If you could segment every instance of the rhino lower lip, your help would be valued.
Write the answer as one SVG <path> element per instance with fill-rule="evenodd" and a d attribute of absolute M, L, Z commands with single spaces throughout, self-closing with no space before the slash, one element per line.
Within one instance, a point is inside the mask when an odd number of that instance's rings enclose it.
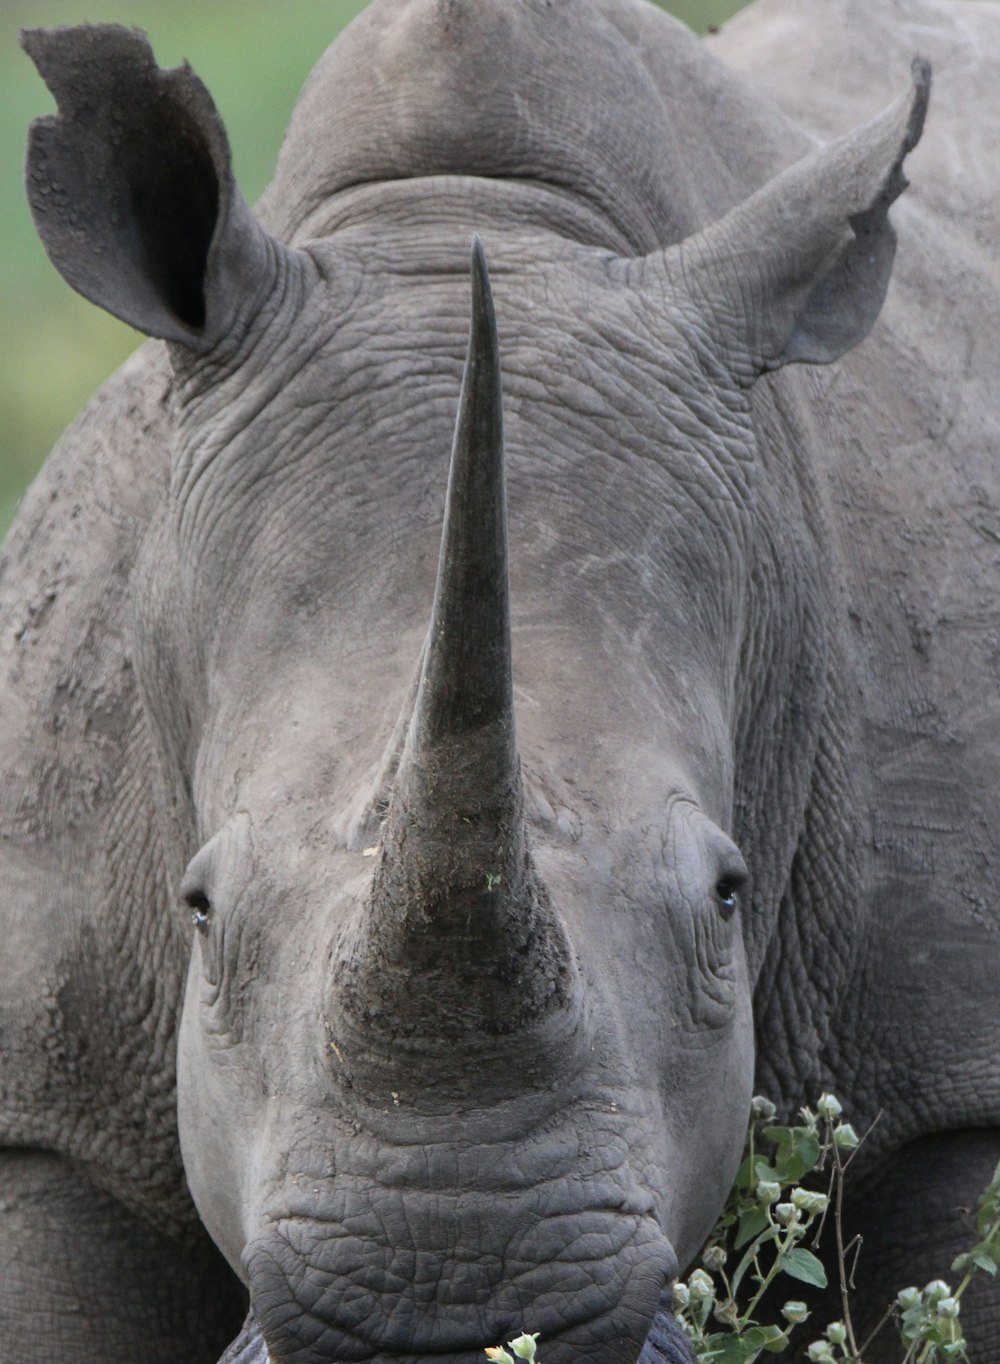
<path fill-rule="evenodd" d="M 608 1364 L 632 1364 L 642 1347 L 664 1285 L 677 1274 L 675 1253 L 651 1218 L 588 1210 L 542 1232 L 536 1246 L 522 1228 L 497 1228 L 495 1255 L 463 1256 L 460 1249 L 434 1256 L 404 1244 L 378 1243 L 348 1233 L 344 1226 L 295 1215 L 283 1218 L 244 1252 L 253 1306 L 273 1364 L 318 1364 L 433 1359 L 442 1364 L 459 1364 L 525 1329 L 539 1332 L 546 1345 L 547 1364 L 562 1364 L 596 1348 Z M 453 1245 L 476 1244 L 472 1230 Z"/>
<path fill-rule="evenodd" d="M 692 1357 L 690 1343 L 674 1313 L 670 1297 L 671 1280 L 664 1287 L 654 1321 L 637 1357 L 641 1364 L 688 1364 Z M 233 1341 L 220 1364 L 278 1364 L 269 1355 L 257 1320 L 251 1310 L 237 1339 Z M 447 1360 L 438 1354 L 438 1364 L 448 1364 Z M 468 1364 L 468 1355 L 462 1354 L 463 1364 Z"/>

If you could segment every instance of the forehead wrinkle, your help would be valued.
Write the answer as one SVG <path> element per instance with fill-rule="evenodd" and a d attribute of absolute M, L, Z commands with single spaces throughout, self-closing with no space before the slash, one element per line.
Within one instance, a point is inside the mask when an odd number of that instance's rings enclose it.
<path fill-rule="evenodd" d="M 529 275 L 503 282 L 498 297 L 500 315 L 520 319 L 516 337 L 501 329 L 513 528 L 553 523 L 564 546 L 571 539 L 606 563 L 602 547 L 631 546 L 627 563 L 617 562 L 616 573 L 636 579 L 618 609 L 636 594 L 647 608 L 650 592 L 699 534 L 698 573 L 686 568 L 676 586 L 710 638 L 733 634 L 718 603 L 729 588 L 748 529 L 745 433 L 724 401 L 715 403 L 712 378 L 698 368 L 681 383 L 684 343 L 672 352 L 634 323 L 634 306 L 609 288 L 593 299 L 594 314 L 584 317 L 579 296 L 560 314 L 561 281 Z M 421 279 L 401 290 L 368 276 L 354 294 L 352 316 L 330 330 L 328 309 L 319 311 L 328 328 L 308 348 L 289 383 L 272 382 L 267 403 L 254 405 L 252 431 L 237 428 L 224 445 L 213 428 L 216 475 L 231 468 L 228 497 L 213 504 L 201 483 L 187 522 L 192 549 L 216 538 L 224 545 L 219 577 L 274 595 L 276 570 L 301 576 L 310 562 L 353 598 L 373 561 L 384 555 L 402 577 L 415 550 L 397 551 L 400 530 L 437 533 L 467 330 L 467 279 Z M 546 307 L 523 307 L 541 288 Z M 284 537 L 297 548 L 288 558 L 277 542 Z M 523 499 L 530 482 L 531 506 Z"/>
<path fill-rule="evenodd" d="M 232 611 L 241 603 L 270 602 L 310 579 L 321 578 L 336 592 L 330 604 L 348 610 L 376 566 L 381 579 L 397 557 L 391 550 L 413 535 L 429 532 L 428 545 L 435 550 L 447 463 L 450 404 L 426 397 L 419 410 L 410 405 L 398 414 L 387 414 L 369 431 L 364 447 L 353 442 L 351 462 L 327 457 L 329 443 L 318 424 L 311 428 L 315 438 L 298 457 L 264 469 L 244 482 L 237 497 L 218 514 L 218 529 L 226 533 L 212 536 L 213 526 L 206 520 L 199 526 L 200 546 L 212 552 L 215 597 Z M 440 478 L 427 479 L 428 454 L 435 454 Z M 389 439 L 398 435 L 399 415 L 406 415 L 408 440 Z M 413 496 L 400 497 L 400 487 L 413 489 Z M 381 458 L 391 442 L 391 458 Z M 431 484 L 429 500 L 421 491 Z"/>
<path fill-rule="evenodd" d="M 738 547 L 745 550 L 750 524 L 752 463 L 745 458 L 748 432 L 729 420 L 716 425 L 689 417 L 692 409 L 662 376 L 627 366 L 609 370 L 606 364 L 575 361 L 571 373 L 557 366 L 546 371 L 538 361 L 543 346 L 536 340 L 515 350 L 504 373 L 512 498 L 519 483 L 522 449 L 534 483 L 554 483 L 561 501 L 575 501 L 580 490 L 596 480 L 606 485 L 606 497 L 585 497 L 579 514 L 596 518 L 596 529 L 615 508 L 631 509 L 638 518 L 637 535 L 626 540 L 633 548 L 657 537 L 672 521 L 682 521 L 694 511 L 697 522 L 708 521 L 710 540 L 723 539 L 713 550 L 728 559 Z M 545 455 L 529 463 L 532 449 Z"/>
<path fill-rule="evenodd" d="M 251 426 L 230 431 L 228 440 L 221 441 L 216 431 L 197 464 L 198 472 L 177 493 L 180 538 L 193 553 L 211 539 L 225 523 L 246 549 L 248 536 L 281 514 L 290 490 L 303 481 L 311 483 L 318 498 L 328 485 L 338 491 L 331 507 L 346 506 L 344 479 L 356 490 L 360 475 L 376 482 L 388 480 L 387 493 L 412 463 L 446 460 L 450 446 L 450 428 L 458 402 L 461 361 L 455 356 L 444 372 L 425 356 L 414 361 L 395 347 L 393 364 L 361 362 L 350 371 L 354 381 L 346 387 L 336 375 L 320 397 L 315 373 L 303 384 L 290 384 L 264 404 L 254 405 Z M 430 450 L 413 442 L 421 424 L 438 437 Z M 302 519 L 298 529 L 306 529 L 312 517 Z"/>
<path fill-rule="evenodd" d="M 349 299 L 338 275 L 328 271 L 294 311 L 290 307 L 266 329 L 266 335 L 279 338 L 277 345 L 258 346 L 239 369 L 202 388 L 188 381 L 181 388 L 179 437 L 172 475 L 172 492 L 181 500 L 195 506 L 201 495 L 197 487 L 204 473 L 218 466 L 226 452 L 275 405 L 282 406 L 310 387 L 334 402 L 371 387 L 371 368 L 394 364 L 393 382 L 409 383 L 446 365 L 456 376 L 456 399 L 468 328 L 468 281 L 428 279 L 417 282 L 373 275 L 370 269 L 352 274 Z"/>
<path fill-rule="evenodd" d="M 206 477 L 218 468 L 226 453 L 242 433 L 251 427 L 285 396 L 288 385 L 280 379 L 284 369 L 273 355 L 271 367 L 248 377 L 244 370 L 217 385 L 203 398 L 186 403 L 181 410 L 176 456 L 171 473 L 171 494 L 183 511 L 183 515 L 197 519 L 203 497 L 211 495 L 211 479 Z M 314 340 L 310 332 L 303 359 L 297 363 L 297 372 L 303 371 L 326 346 L 330 337 L 322 335 Z M 307 339 L 297 332 L 296 340 L 301 344 Z"/>

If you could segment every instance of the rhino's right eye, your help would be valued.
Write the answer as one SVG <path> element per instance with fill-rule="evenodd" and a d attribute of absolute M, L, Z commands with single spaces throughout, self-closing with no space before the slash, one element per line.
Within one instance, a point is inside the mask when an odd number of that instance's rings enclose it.
<path fill-rule="evenodd" d="M 726 852 L 714 889 L 715 902 L 723 918 L 727 920 L 733 917 L 740 905 L 741 895 L 748 880 L 749 874 L 742 857 L 734 845 L 730 845 Z"/>
<path fill-rule="evenodd" d="M 727 876 L 720 879 L 715 888 L 715 895 L 720 908 L 726 918 L 730 917 L 738 908 L 739 902 L 740 888 L 743 882 L 734 876 Z"/>
<path fill-rule="evenodd" d="M 183 899 L 185 903 L 191 911 L 191 922 L 195 929 L 203 936 L 207 936 L 210 926 L 212 909 L 210 901 L 203 891 L 193 890 L 184 894 Z"/>

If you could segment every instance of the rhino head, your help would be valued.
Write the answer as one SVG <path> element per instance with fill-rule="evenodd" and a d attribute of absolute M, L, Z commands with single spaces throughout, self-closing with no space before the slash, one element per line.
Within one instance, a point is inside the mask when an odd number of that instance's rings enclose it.
<path fill-rule="evenodd" d="M 178 1112 L 185 1171 L 199 1214 L 249 1294 L 274 1364 L 468 1358 L 522 1328 L 541 1333 L 547 1362 L 636 1360 L 663 1289 L 708 1232 L 740 1159 L 754 1066 L 752 997 L 806 804 L 826 677 L 813 606 L 819 556 L 807 518 L 783 528 L 788 476 L 766 453 L 749 393 L 760 375 L 790 363 L 834 360 L 872 326 L 886 288 L 894 241 L 885 218 L 924 115 L 927 78 L 871 125 L 795 163 L 703 231 L 638 257 L 575 241 L 520 212 L 514 183 L 480 206 L 477 186 L 413 186 L 409 207 L 293 247 L 265 233 L 235 187 L 224 130 L 204 88 L 189 70 L 159 71 L 142 37 L 117 27 L 29 34 L 26 43 L 61 107 L 33 129 L 28 175 L 37 224 L 53 260 L 74 288 L 169 346 L 173 437 L 163 498 L 133 591 L 135 663 L 158 770 L 163 854 L 177 888 L 176 931 L 192 940 L 178 1039 Z"/>

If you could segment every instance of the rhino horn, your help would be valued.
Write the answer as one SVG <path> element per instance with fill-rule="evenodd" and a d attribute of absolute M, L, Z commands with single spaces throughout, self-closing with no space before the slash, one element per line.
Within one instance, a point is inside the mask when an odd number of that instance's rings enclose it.
<path fill-rule="evenodd" d="M 494 308 L 482 246 L 477 237 L 473 243 L 471 328 L 452 452 L 434 602 L 413 710 L 384 828 L 381 870 L 388 875 L 390 864 L 405 876 L 405 888 L 390 877 L 380 886 L 380 895 L 435 901 L 497 885 L 518 886 L 523 874 L 521 779 L 515 737 L 500 359 Z M 408 855 L 398 857 L 405 841 Z"/>
<path fill-rule="evenodd" d="M 489 787 L 492 801 L 507 802 L 518 782 L 512 679 L 509 577 L 500 364 L 496 322 L 485 258 L 478 237 L 473 244 L 471 330 L 452 452 L 434 604 L 408 740 L 410 763 L 455 745 L 462 749 L 473 739 L 479 769 L 472 775 L 478 805 Z"/>
<path fill-rule="evenodd" d="M 434 603 L 413 710 L 388 805 L 372 885 L 359 933 L 343 964 L 340 1000 L 371 1029 L 381 1019 L 397 1035 L 449 1031 L 506 1032 L 567 1002 L 568 954 L 565 938 L 534 869 L 527 846 L 513 700 L 510 603 L 499 344 L 488 274 L 479 238 L 473 241 L 471 328 L 453 444 Z"/>

